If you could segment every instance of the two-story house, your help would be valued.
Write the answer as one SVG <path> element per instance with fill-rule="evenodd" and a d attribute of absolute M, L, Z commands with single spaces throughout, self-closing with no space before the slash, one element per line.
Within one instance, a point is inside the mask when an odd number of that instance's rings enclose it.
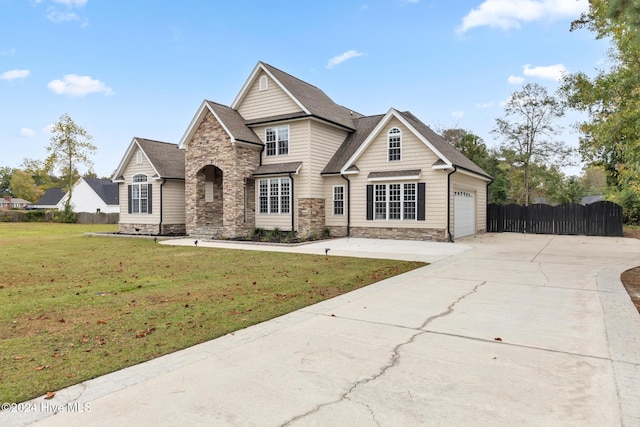
<path fill-rule="evenodd" d="M 179 165 L 182 150 L 184 175 L 170 178 L 184 181 L 184 230 L 188 235 L 231 238 L 245 236 L 255 227 L 293 231 L 304 237 L 330 230 L 333 236 L 372 237 L 445 241 L 454 237 L 463 237 L 485 230 L 487 187 L 492 178 L 410 113 L 391 108 L 383 115 L 365 116 L 335 103 L 320 89 L 267 64 L 259 61 L 230 107 L 206 100 L 202 103 L 177 146 L 160 142 Z M 158 185 L 153 186 L 152 181 L 165 179 L 134 139 L 114 176 L 121 189 L 121 231 L 128 232 L 162 233 L 157 212 L 175 209 L 176 196 L 163 197 Z M 147 172 L 131 173 L 133 160 L 144 161 L 150 161 Z M 142 203 L 149 205 L 146 212 L 141 210 Z M 149 200 L 140 201 L 143 192 Z M 132 190 L 138 201 L 132 201 Z"/>

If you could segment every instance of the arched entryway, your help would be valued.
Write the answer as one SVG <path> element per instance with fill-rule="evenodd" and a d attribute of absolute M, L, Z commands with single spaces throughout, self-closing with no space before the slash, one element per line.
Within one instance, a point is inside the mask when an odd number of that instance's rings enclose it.
<path fill-rule="evenodd" d="M 195 223 L 196 228 L 200 234 L 203 233 L 214 235 L 218 234 L 221 230 L 223 226 L 224 204 L 224 174 L 222 170 L 216 166 L 212 165 L 207 165 L 199 170 L 196 174 Z"/>

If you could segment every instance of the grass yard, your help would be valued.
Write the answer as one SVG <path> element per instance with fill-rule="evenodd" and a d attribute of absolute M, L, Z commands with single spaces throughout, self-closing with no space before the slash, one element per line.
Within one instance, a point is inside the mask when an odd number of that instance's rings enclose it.
<path fill-rule="evenodd" d="M 146 239 L 87 237 L 82 234 L 88 231 L 115 231 L 114 225 L 41 224 L 37 223 L 0 223 L 0 393 L 0 402 L 19 402 L 199 343 L 424 265 L 424 263 L 203 248 L 158 245 Z"/>

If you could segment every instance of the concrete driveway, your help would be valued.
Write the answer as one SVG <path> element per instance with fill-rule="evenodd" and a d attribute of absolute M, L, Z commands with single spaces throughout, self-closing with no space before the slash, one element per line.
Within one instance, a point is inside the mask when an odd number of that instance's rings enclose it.
<path fill-rule="evenodd" d="M 135 366 L 58 392 L 52 400 L 34 399 L 33 413 L 0 413 L 0 425 L 70 426 L 109 425 L 163 426 L 168 425 L 296 426 L 555 425 L 597 426 L 640 425 L 640 318 L 619 280 L 621 271 L 640 264 L 640 239 L 508 234 L 489 234 L 449 244 L 347 239 L 304 245 L 292 250 L 324 254 L 324 247 L 331 247 L 329 255 L 357 255 L 398 257 L 436 261 L 431 265 L 168 356 Z"/>

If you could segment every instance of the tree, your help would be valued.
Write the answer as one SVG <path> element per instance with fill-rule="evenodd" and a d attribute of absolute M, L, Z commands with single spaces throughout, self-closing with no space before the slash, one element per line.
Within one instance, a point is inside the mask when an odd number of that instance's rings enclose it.
<path fill-rule="evenodd" d="M 572 23 L 571 30 L 586 28 L 595 33 L 597 38 L 610 38 L 612 47 L 607 54 L 612 65 L 609 70 L 601 71 L 592 79 L 581 71 L 565 76 L 560 89 L 568 106 L 588 114 L 588 118 L 575 126 L 581 131 L 580 152 L 584 161 L 602 165 L 607 175 L 607 184 L 615 189 L 607 197 L 622 204 L 625 210 L 625 219 L 634 222 L 640 217 L 636 212 L 640 212 L 640 36 L 638 32 L 638 11 L 637 2 L 624 1 L 590 0 L 588 12 Z"/>
<path fill-rule="evenodd" d="M 14 196 L 13 191 L 12 193 L 10 182 L 13 175 L 15 173 L 16 169 L 9 167 L 0 167 L 0 196 L 4 197 L 5 196 Z"/>
<path fill-rule="evenodd" d="M 70 201 L 72 196 L 73 184 L 79 175 L 77 169 L 78 165 L 83 165 L 90 168 L 93 164 L 89 158 L 89 154 L 95 152 L 96 148 L 90 141 L 91 137 L 85 129 L 75 123 L 69 115 L 65 113 L 61 117 L 59 121 L 53 125 L 52 134 L 47 151 L 51 154 L 47 160 L 53 167 L 59 169 L 64 180 L 64 191 L 68 192 L 68 196 L 65 204 L 65 213 L 69 214 L 71 211 Z"/>
<path fill-rule="evenodd" d="M 13 174 L 10 183 L 11 189 L 14 197 L 21 198 L 33 203 L 37 201 L 43 193 L 43 191 L 37 187 L 30 173 L 20 170 L 16 170 Z"/>
<path fill-rule="evenodd" d="M 45 190 L 55 185 L 58 180 L 59 179 L 52 174 L 52 165 L 50 162 L 26 158 L 25 158 L 21 165 L 22 170 L 31 174 L 36 186 L 44 190 Z"/>
<path fill-rule="evenodd" d="M 559 165 L 569 165 L 572 151 L 564 142 L 552 139 L 559 133 L 560 127 L 556 122 L 564 115 L 564 108 L 558 100 L 547 92 L 546 87 L 533 83 L 529 83 L 510 97 L 505 106 L 505 116 L 496 120 L 496 126 L 492 132 L 501 137 L 504 141 L 503 149 L 511 149 L 515 154 L 516 165 L 523 170 L 523 201 L 525 205 L 529 205 L 532 186 L 532 168 L 537 164 L 543 165 L 553 163 Z"/>
<path fill-rule="evenodd" d="M 494 180 L 489 188 L 489 203 L 503 203 L 507 200 L 508 182 L 506 176 L 506 169 L 500 166 L 501 162 L 498 153 L 494 150 L 488 149 L 482 138 L 469 131 L 459 128 L 447 129 L 441 132 L 443 139 L 456 148 L 477 165 L 494 178 Z"/>

